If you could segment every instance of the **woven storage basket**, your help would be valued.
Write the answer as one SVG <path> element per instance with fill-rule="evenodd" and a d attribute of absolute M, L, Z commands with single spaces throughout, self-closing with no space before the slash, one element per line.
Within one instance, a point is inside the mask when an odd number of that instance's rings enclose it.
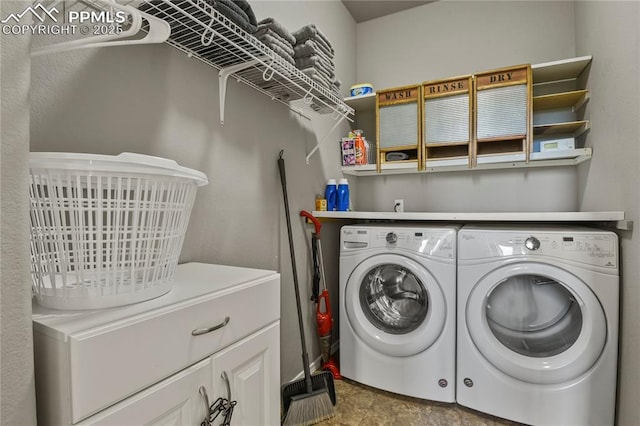
<path fill-rule="evenodd" d="M 125 153 L 116 156 L 68 153 L 31 153 L 29 159 L 30 178 L 31 274 L 33 292 L 41 305 L 56 309 L 90 309 L 112 307 L 148 300 L 168 292 L 174 275 L 196 193 L 197 187 L 208 183 L 206 174 L 179 166 L 175 161 L 137 154 Z"/>

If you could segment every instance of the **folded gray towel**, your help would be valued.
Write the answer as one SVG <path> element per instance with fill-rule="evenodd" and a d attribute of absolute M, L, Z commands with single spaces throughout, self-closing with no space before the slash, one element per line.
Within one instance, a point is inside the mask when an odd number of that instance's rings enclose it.
<path fill-rule="evenodd" d="M 258 22 L 257 26 L 258 30 L 264 28 L 268 28 L 272 30 L 287 41 L 293 45 L 296 43 L 296 40 L 289 31 L 285 28 L 277 21 L 273 18 L 266 18 Z"/>
<path fill-rule="evenodd" d="M 290 45 L 281 42 L 277 39 L 269 35 L 265 34 L 258 39 L 277 54 L 293 65 L 296 65 L 295 61 L 292 54 L 293 50 Z"/>
<path fill-rule="evenodd" d="M 333 71 L 336 67 L 333 62 L 320 54 L 316 53 L 312 55 L 306 56 L 301 56 L 294 53 L 293 57 L 295 58 L 296 62 L 300 62 L 301 65 L 300 68 L 305 68 L 316 65 L 320 66 L 328 71 Z"/>
<path fill-rule="evenodd" d="M 299 66 L 297 60 L 296 61 L 296 65 L 298 69 L 307 69 L 312 68 L 314 69 L 324 77 L 329 83 L 333 83 L 334 79 L 335 81 L 335 76 L 333 76 L 328 72 L 322 68 L 320 67 L 315 66 L 311 66 L 303 67 Z"/>
<path fill-rule="evenodd" d="M 254 34 L 255 37 L 264 42 L 263 40 L 266 40 L 270 42 L 275 41 L 282 49 L 286 50 L 292 58 L 295 54 L 293 47 L 288 41 L 269 28 L 262 28 L 257 30 Z"/>
<path fill-rule="evenodd" d="M 331 60 L 334 56 L 334 53 L 320 40 L 316 38 L 310 38 L 308 39 L 302 40 L 298 40 L 296 44 L 297 45 L 303 44 L 305 43 L 312 42 L 314 43 L 316 47 L 316 52 L 321 53 Z"/>
<path fill-rule="evenodd" d="M 255 33 L 257 26 L 251 23 L 247 14 L 235 3 L 231 0 L 207 0 L 211 5 L 214 8 L 244 30 L 250 33 Z"/>
<path fill-rule="evenodd" d="M 233 1 L 238 7 L 244 11 L 248 18 L 250 24 L 256 26 L 257 26 L 257 21 L 254 13 L 248 1 L 244 0 L 233 0 Z M 217 0 L 219 1 L 223 1 L 224 2 L 226 0 Z"/>
<path fill-rule="evenodd" d="M 335 68 L 325 62 L 317 55 L 300 58 L 295 58 L 295 63 L 297 67 L 301 69 L 310 67 L 314 67 L 326 75 L 329 79 L 333 79 L 335 76 Z"/>
<path fill-rule="evenodd" d="M 296 40 L 296 44 L 299 44 L 304 41 L 310 39 L 314 39 L 319 41 L 326 46 L 328 52 L 333 58 L 334 51 L 332 46 L 330 42 L 324 34 L 313 24 L 309 24 L 292 33 L 292 34 Z"/>
<path fill-rule="evenodd" d="M 293 49 L 293 44 L 290 43 L 290 41 L 283 37 L 271 28 L 270 27 L 262 26 L 258 26 L 257 30 L 254 34 L 255 37 L 260 38 L 261 36 L 266 34 L 277 39 L 283 43 L 287 45 L 292 49 Z"/>
<path fill-rule="evenodd" d="M 321 49 L 319 45 L 316 41 L 312 40 L 307 40 L 302 43 L 294 45 L 295 57 L 298 58 L 310 56 L 317 55 L 321 57 L 328 63 L 332 66 L 334 66 L 332 59 L 332 56 L 327 55 L 325 51 Z"/>
<path fill-rule="evenodd" d="M 331 90 L 332 86 L 332 82 L 315 68 L 312 67 L 299 70 L 326 89 Z"/>

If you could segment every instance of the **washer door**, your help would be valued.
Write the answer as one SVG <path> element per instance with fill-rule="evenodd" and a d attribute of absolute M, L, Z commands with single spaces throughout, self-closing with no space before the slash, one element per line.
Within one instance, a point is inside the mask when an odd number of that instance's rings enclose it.
<path fill-rule="evenodd" d="M 351 274 L 346 284 L 344 303 L 349 323 L 359 338 L 378 352 L 391 356 L 409 356 L 422 352 L 433 344 L 442 332 L 445 322 L 446 308 L 444 295 L 437 281 L 427 269 L 409 258 L 400 255 L 382 254 L 368 258 L 357 266 Z"/>
<path fill-rule="evenodd" d="M 473 288 L 466 305 L 466 325 L 474 344 L 485 358 L 497 369 L 517 379 L 532 383 L 548 384 L 568 381 L 588 371 L 594 364 L 602 352 L 606 341 L 606 319 L 600 303 L 587 285 L 575 276 L 560 268 L 550 265 L 535 263 L 522 263 L 499 268 L 484 276 Z"/>

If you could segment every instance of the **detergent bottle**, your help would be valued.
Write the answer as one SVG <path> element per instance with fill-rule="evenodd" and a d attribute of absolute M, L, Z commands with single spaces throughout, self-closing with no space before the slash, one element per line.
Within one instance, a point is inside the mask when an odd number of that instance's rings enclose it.
<path fill-rule="evenodd" d="M 336 211 L 337 195 L 337 187 L 335 179 L 329 179 L 326 186 L 325 191 L 325 197 L 327 205 L 327 211 Z"/>
<path fill-rule="evenodd" d="M 356 165 L 362 165 L 367 164 L 367 153 L 366 144 L 361 130 L 354 130 L 355 136 L 354 142 L 355 154 L 355 161 Z"/>
<path fill-rule="evenodd" d="M 347 179 L 343 178 L 339 180 L 337 191 L 337 205 L 336 209 L 339 211 L 349 211 L 349 188 Z"/>

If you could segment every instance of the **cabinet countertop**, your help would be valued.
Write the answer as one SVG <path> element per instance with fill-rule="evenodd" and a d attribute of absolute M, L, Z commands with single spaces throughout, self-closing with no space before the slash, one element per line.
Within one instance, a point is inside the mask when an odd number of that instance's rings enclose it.
<path fill-rule="evenodd" d="M 175 304 L 191 300 L 200 297 L 212 297 L 223 294 L 227 291 L 233 291 L 244 285 L 253 285 L 278 275 L 275 271 L 230 266 L 199 263 L 187 263 L 178 265 L 172 288 L 167 294 L 147 301 L 113 308 L 88 310 L 56 310 L 40 306 L 37 302 L 33 302 L 33 318 L 34 328 L 49 334 L 62 333 L 64 337 L 70 334 L 115 321 L 122 321 L 129 318 L 155 311 L 174 308 Z"/>

